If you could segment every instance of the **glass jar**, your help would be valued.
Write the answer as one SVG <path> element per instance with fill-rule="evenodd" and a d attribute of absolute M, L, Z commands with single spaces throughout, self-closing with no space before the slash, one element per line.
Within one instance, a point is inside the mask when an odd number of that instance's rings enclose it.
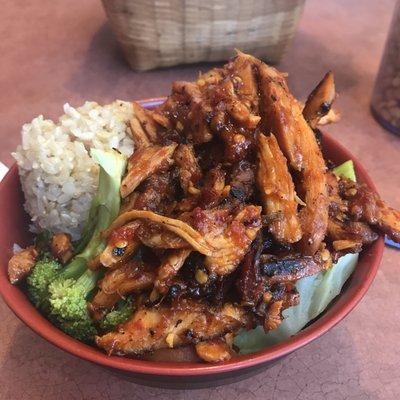
<path fill-rule="evenodd" d="M 376 80 L 372 98 L 371 109 L 372 113 L 377 121 L 385 128 L 399 135 L 400 135 L 400 0 L 396 5 L 390 29 L 380 67 Z"/>

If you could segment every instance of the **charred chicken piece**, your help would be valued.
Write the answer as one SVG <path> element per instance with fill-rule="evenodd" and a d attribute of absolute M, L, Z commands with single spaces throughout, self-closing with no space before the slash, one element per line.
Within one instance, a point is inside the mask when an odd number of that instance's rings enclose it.
<path fill-rule="evenodd" d="M 207 96 L 203 95 L 201 88 L 195 83 L 178 81 L 173 83 L 172 89 L 172 93 L 167 99 L 164 104 L 160 106 L 158 112 L 166 116 L 171 120 L 172 126 L 177 132 L 181 133 L 186 137 L 188 141 L 194 144 L 199 144 L 211 141 L 213 137 L 208 125 L 208 121 L 212 113 L 213 109 Z"/>
<path fill-rule="evenodd" d="M 73 254 L 73 248 L 70 235 L 63 233 L 56 233 L 52 238 L 50 244 L 50 250 L 53 256 L 57 259 L 63 264 L 67 262 L 72 258 Z"/>
<path fill-rule="evenodd" d="M 173 144 L 166 146 L 152 146 L 140 149 L 133 153 L 128 162 L 128 171 L 121 183 L 121 197 L 124 198 L 131 194 L 139 185 L 143 181 L 151 175 L 162 170 L 167 170 L 173 162 L 172 157 L 177 144 Z"/>
<path fill-rule="evenodd" d="M 145 148 L 151 146 L 151 143 L 140 123 L 136 116 L 133 116 L 131 120 L 129 122 L 129 131 L 132 138 L 134 142 L 135 149 L 137 152 L 137 150 Z"/>
<path fill-rule="evenodd" d="M 230 191 L 230 195 L 234 198 L 238 200 L 243 203 L 247 202 L 254 194 L 255 176 L 254 171 L 255 167 L 247 161 L 241 161 L 234 165 L 230 174 L 229 175 L 230 179 L 229 183 Z"/>
<path fill-rule="evenodd" d="M 400 212 L 386 205 L 386 203 L 380 199 L 379 195 L 364 184 L 361 184 L 347 180 L 342 179 L 339 184 L 341 194 L 348 202 L 348 207 L 349 213 L 356 221 L 363 221 L 371 225 L 375 226 L 381 231 L 387 234 L 390 238 L 396 242 L 400 242 Z"/>
<path fill-rule="evenodd" d="M 166 294 L 173 283 L 173 280 L 191 252 L 191 249 L 180 249 L 178 250 L 173 250 L 164 256 L 159 267 L 157 271 L 157 275 L 156 279 L 154 283 L 154 288 L 161 294 Z"/>
<path fill-rule="evenodd" d="M 191 343 L 195 343 L 223 336 L 227 333 L 236 331 L 249 323 L 249 318 L 243 308 L 230 304 L 226 304 L 221 307 L 211 307 L 205 303 L 182 299 L 169 306 L 163 306 L 148 308 L 142 308 L 136 311 L 131 319 L 118 327 L 117 331 L 108 333 L 103 336 L 96 337 L 96 344 L 110 354 L 125 354 L 136 355 L 168 347 L 172 348 Z"/>
<path fill-rule="evenodd" d="M 272 330 L 277 329 L 283 320 L 282 312 L 288 308 L 297 305 L 299 302 L 299 295 L 293 282 L 287 281 L 288 282 L 275 283 L 271 285 L 266 285 L 267 289 L 263 294 L 262 300 L 255 309 L 255 314 L 260 321 L 262 322 L 265 332 Z"/>
<path fill-rule="evenodd" d="M 205 265 L 209 272 L 220 276 L 229 274 L 233 272 L 239 264 L 251 245 L 261 227 L 261 211 L 259 207 L 253 206 L 245 206 L 235 215 L 232 221 L 224 231 L 223 233 L 212 238 L 212 244 L 219 249 L 211 255 L 205 258 Z"/>
<path fill-rule="evenodd" d="M 239 53 L 238 57 L 250 58 L 258 70 L 261 101 L 261 114 L 263 118 L 263 129 L 267 132 L 272 132 L 276 137 L 280 147 L 293 169 L 299 172 L 299 195 L 305 203 L 299 214 L 303 236 L 298 246 L 305 255 L 313 255 L 320 247 L 326 233 L 328 218 L 328 204 L 326 170 L 325 162 L 315 137 L 314 133 L 303 117 L 300 106 L 290 93 L 283 75 L 273 68 L 250 56 Z"/>
<path fill-rule="evenodd" d="M 285 282 L 293 282 L 304 277 L 313 275 L 319 272 L 325 268 L 324 261 L 319 254 L 313 257 L 309 256 L 291 255 L 284 257 L 277 257 L 272 255 L 262 254 L 259 263 L 260 273 L 263 277 L 264 281 L 270 284 Z"/>
<path fill-rule="evenodd" d="M 197 206 L 203 209 L 213 208 L 219 205 L 220 201 L 229 193 L 224 191 L 225 187 L 225 178 L 226 174 L 221 165 L 218 166 L 209 170 L 205 178 L 205 182 L 197 200 Z"/>
<path fill-rule="evenodd" d="M 330 110 L 336 94 L 335 91 L 334 78 L 333 74 L 330 70 L 319 83 L 311 93 L 308 97 L 303 111 L 303 115 L 305 119 L 313 130 L 316 128 L 321 118 L 328 114 Z"/>
<path fill-rule="evenodd" d="M 175 190 L 172 173 L 169 171 L 162 173 L 157 173 L 152 175 L 144 181 L 132 195 L 135 194 L 136 196 L 131 203 L 131 208 L 125 207 L 124 211 L 129 211 L 130 209 L 147 210 L 155 211 L 160 210 L 167 211 L 169 207 L 174 200 Z"/>
<path fill-rule="evenodd" d="M 263 134 L 259 134 L 257 142 L 258 146 L 258 158 L 257 181 L 258 187 L 263 203 L 264 214 L 268 217 L 269 225 L 269 229 L 275 239 L 281 242 L 292 243 L 299 241 L 301 237 L 301 231 L 300 222 L 297 213 L 297 206 L 296 195 L 293 181 L 288 169 L 286 161 L 273 134 L 267 137 Z"/>
<path fill-rule="evenodd" d="M 259 263 L 261 254 L 263 250 L 263 242 L 261 233 L 259 233 L 253 242 L 250 249 L 243 258 L 240 269 L 240 275 L 236 282 L 236 287 L 240 295 L 241 299 L 243 305 L 254 307 L 260 301 L 264 291 L 265 284 L 262 279 L 260 272 L 260 268 Z"/>
<path fill-rule="evenodd" d="M 259 115 L 259 102 L 258 87 L 254 69 L 251 61 L 243 57 L 235 57 L 226 67 L 233 83 L 234 90 L 241 101 L 254 116 Z M 254 125 L 252 123 L 249 127 Z"/>
<path fill-rule="evenodd" d="M 106 247 L 100 255 L 99 260 L 100 264 L 107 268 L 114 268 L 119 265 L 125 263 L 137 250 L 140 244 L 137 238 L 137 231 L 140 226 L 140 221 L 134 221 L 113 231 L 108 239 Z"/>
<path fill-rule="evenodd" d="M 231 210 L 228 208 L 205 210 L 197 208 L 184 219 L 196 230 L 206 243 L 215 249 L 210 252 L 199 251 L 207 256 L 203 262 L 209 273 L 221 276 L 229 274 L 233 272 L 239 264 L 251 245 L 261 227 L 261 211 L 260 207 L 250 205 L 241 207 L 236 210 Z"/>
<path fill-rule="evenodd" d="M 88 309 L 93 319 L 98 320 L 102 318 L 119 300 L 129 294 L 152 288 L 156 274 L 155 269 L 150 266 L 135 260 L 132 260 L 107 273 L 99 283 L 99 290 L 96 294 L 93 299 L 88 305 Z"/>
<path fill-rule="evenodd" d="M 180 144 L 176 150 L 174 154 L 174 159 L 176 164 L 179 169 L 179 173 L 180 183 L 183 190 L 186 195 L 189 193 L 192 188 L 199 188 L 199 182 L 202 177 L 202 172 L 200 168 L 192 145 L 184 144 Z"/>
<path fill-rule="evenodd" d="M 174 233 L 169 231 L 159 224 L 150 222 L 142 221 L 136 233 L 136 237 L 141 241 L 141 243 L 151 248 L 170 249 L 179 249 L 186 248 L 186 249 L 190 247 L 186 241 Z"/>
<path fill-rule="evenodd" d="M 224 104 L 228 114 L 235 123 L 242 127 L 249 129 L 255 129 L 262 118 L 254 113 L 258 111 L 258 97 L 256 92 L 257 88 L 255 78 L 250 64 L 247 60 L 235 59 L 225 67 L 230 72 L 219 84 L 219 88 L 216 88 L 217 94 L 216 100 Z"/>
<path fill-rule="evenodd" d="M 207 362 L 214 363 L 220 362 L 227 361 L 231 359 L 233 355 L 233 351 L 231 347 L 227 343 L 224 338 L 218 338 L 203 342 L 200 342 L 195 345 L 195 349 L 198 356 L 203 360 Z"/>
<path fill-rule="evenodd" d="M 142 144 L 144 145 L 139 145 L 139 147 L 148 147 L 148 142 L 153 143 L 158 143 L 158 126 L 153 117 L 153 113 L 150 111 L 144 108 L 139 104 L 137 102 L 133 102 L 132 105 L 134 113 L 134 116 L 140 125 L 144 134 L 148 141 L 146 141 L 140 131 L 140 135 L 143 139 Z M 131 126 L 132 128 L 132 121 Z"/>
<path fill-rule="evenodd" d="M 283 319 L 282 313 L 283 309 L 283 300 L 277 300 L 279 301 L 272 302 L 268 307 L 265 319 L 264 320 L 264 331 L 267 332 L 271 330 L 277 329 L 281 323 Z"/>
<path fill-rule="evenodd" d="M 371 243 L 378 239 L 378 234 L 371 229 L 368 225 L 362 222 L 352 221 L 347 221 L 349 220 L 343 222 L 331 219 L 329 219 L 328 226 L 328 235 L 329 239 L 333 242 L 341 240 L 348 240 L 362 245 Z"/>
<path fill-rule="evenodd" d="M 14 254 L 11 258 L 8 263 L 8 275 L 9 279 L 12 284 L 16 284 L 29 275 L 31 270 L 35 264 L 38 256 L 38 252 L 34 246 L 30 246 Z"/>

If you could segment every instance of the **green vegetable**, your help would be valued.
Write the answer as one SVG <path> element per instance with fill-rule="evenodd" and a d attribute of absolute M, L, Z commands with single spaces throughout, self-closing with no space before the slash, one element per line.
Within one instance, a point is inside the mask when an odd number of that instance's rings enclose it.
<path fill-rule="evenodd" d="M 354 168 L 353 160 L 349 160 L 334 168 L 333 169 L 332 171 L 335 175 L 349 179 L 355 182 L 356 182 L 356 176 Z"/>
<path fill-rule="evenodd" d="M 62 267 L 60 263 L 53 259 L 50 254 L 44 252 L 36 263 L 27 279 L 27 286 L 28 294 L 33 304 L 44 313 L 49 312 L 48 290 L 47 290 L 49 283 L 55 279 L 59 273 Z"/>
<path fill-rule="evenodd" d="M 101 320 L 99 324 L 102 331 L 106 332 L 114 330 L 114 328 L 123 323 L 129 319 L 133 312 L 133 308 L 132 299 L 128 297 L 128 299 L 120 301 L 115 308 L 111 311 Z"/>
<path fill-rule="evenodd" d="M 330 303 L 340 292 L 343 286 L 354 270 L 358 261 L 358 254 L 347 254 L 338 261 L 332 268 L 327 271 L 322 271 L 316 275 L 299 279 L 296 284 L 296 287 L 300 296 L 300 304 L 283 311 L 283 315 L 284 319 L 280 326 L 275 330 L 265 333 L 262 327 L 258 327 L 250 331 L 246 331 L 242 330 L 235 338 L 234 343 L 240 350 L 240 354 L 247 354 L 262 350 L 264 348 L 281 342 L 297 333 L 307 325 L 311 321 L 323 312 Z M 354 169 L 353 162 L 350 160 L 332 170 L 335 174 L 355 181 L 356 178 Z"/>
<path fill-rule="evenodd" d="M 40 250 L 38 251 L 43 251 L 48 248 L 48 246 L 52 236 L 51 232 L 47 230 L 44 230 L 36 236 L 34 241 L 35 245 L 36 248 Z"/>
<path fill-rule="evenodd" d="M 92 343 L 94 338 L 98 333 L 96 328 L 93 324 L 93 322 L 88 315 L 83 318 L 79 320 L 75 321 L 63 320 L 53 320 L 53 323 L 57 325 L 61 330 L 70 336 L 80 341 L 87 343 Z"/>
<path fill-rule="evenodd" d="M 93 227 L 84 231 L 86 236 L 89 230 L 93 230 L 92 236 L 81 253 L 77 254 L 72 260 L 48 286 L 49 300 L 51 307 L 51 316 L 60 328 L 70 335 L 80 340 L 91 341 L 96 332 L 87 310 L 86 303 L 91 292 L 95 287 L 100 275 L 100 271 L 93 271 L 87 268 L 88 261 L 97 256 L 104 249 L 105 245 L 100 233 L 108 227 L 118 214 L 120 206 L 120 198 L 119 191 L 122 175 L 125 171 L 126 161 L 124 157 L 115 151 L 103 151 L 96 149 L 92 149 L 91 156 L 100 166 L 98 191 L 92 203 L 88 222 L 90 226 L 93 220 L 97 221 Z"/>
<path fill-rule="evenodd" d="M 39 308 L 57 325 L 66 333 L 80 340 L 87 342 L 92 341 L 97 331 L 87 311 L 86 303 L 100 276 L 100 271 L 92 271 L 87 268 L 87 263 L 104 249 L 105 245 L 101 237 L 101 232 L 107 228 L 118 214 L 120 206 L 120 198 L 119 191 L 122 176 L 125 170 L 126 158 L 114 150 L 107 151 L 92 149 L 91 156 L 100 166 L 98 191 L 92 202 L 88 220 L 85 227 L 82 239 L 79 244 L 81 251 L 63 268 L 48 254 L 35 265 L 32 272 L 27 281 L 29 294 L 34 304 Z"/>

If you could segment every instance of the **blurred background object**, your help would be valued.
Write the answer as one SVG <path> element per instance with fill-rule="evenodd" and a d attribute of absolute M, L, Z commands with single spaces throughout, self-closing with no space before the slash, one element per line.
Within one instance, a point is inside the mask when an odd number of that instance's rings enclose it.
<path fill-rule="evenodd" d="M 383 127 L 399 135 L 400 135 L 400 1 L 398 1 L 394 11 L 393 17 L 379 71 L 376 80 L 372 100 L 371 109 L 374 116 Z"/>
<path fill-rule="evenodd" d="M 278 63 L 293 36 L 304 5 L 304 0 L 168 0 L 164 1 L 150 0 L 101 0 L 113 31 L 131 67 L 136 70 L 148 70 L 153 68 L 207 61 L 219 61 L 229 59 L 232 55 L 232 49 L 236 48 L 272 63 Z"/>

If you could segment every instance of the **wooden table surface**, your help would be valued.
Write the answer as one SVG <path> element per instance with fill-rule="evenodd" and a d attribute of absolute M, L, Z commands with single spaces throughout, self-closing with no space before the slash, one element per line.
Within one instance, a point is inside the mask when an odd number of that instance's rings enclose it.
<path fill-rule="evenodd" d="M 190 391 L 173 391 L 143 387 L 130 383 L 95 366 L 71 356 L 47 343 L 22 324 L 0 299 L 0 399 L 147 399 L 247 399 L 333 399 L 400 399 L 400 251 L 386 249 L 381 267 L 372 287 L 359 306 L 346 319 L 324 336 L 286 358 L 270 369 L 253 378 L 223 387 Z M 207 65 L 186 66 L 136 74 L 128 69 L 111 34 L 99 1 L 93 0 L 52 1 L 17 0 L 3 3 L 0 15 L 0 89 L 0 138 L 0 160 L 9 165 L 13 162 L 10 153 L 19 142 L 20 126 L 42 112 L 49 118 L 58 118 L 64 102 L 78 106 L 85 100 L 95 100 L 101 103 L 110 102 L 116 98 L 127 100 L 166 95 L 173 80 L 194 78 L 199 69 L 205 70 Z M 400 208 L 400 138 L 385 131 L 374 121 L 369 112 L 370 96 L 394 5 L 394 0 L 308 0 L 295 39 L 279 67 L 290 73 L 289 84 L 297 96 L 304 97 L 329 68 L 334 71 L 339 95 L 337 106 L 343 113 L 342 122 L 328 129 L 364 163 L 384 198 L 395 207 Z"/>

